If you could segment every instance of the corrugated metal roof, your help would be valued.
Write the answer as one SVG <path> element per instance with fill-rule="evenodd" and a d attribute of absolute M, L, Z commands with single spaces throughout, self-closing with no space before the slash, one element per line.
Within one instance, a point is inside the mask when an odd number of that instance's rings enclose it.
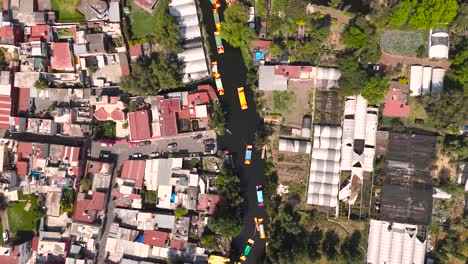
<path fill-rule="evenodd" d="M 260 65 L 259 68 L 259 89 L 261 90 L 276 91 L 285 91 L 287 90 L 288 78 L 281 75 L 275 75 L 274 73 L 275 69 L 274 67 L 276 66 L 270 66 Z"/>
<path fill-rule="evenodd" d="M 110 2 L 109 13 L 109 21 L 112 22 L 120 22 L 120 4 L 117 0 L 117 2 Z"/>

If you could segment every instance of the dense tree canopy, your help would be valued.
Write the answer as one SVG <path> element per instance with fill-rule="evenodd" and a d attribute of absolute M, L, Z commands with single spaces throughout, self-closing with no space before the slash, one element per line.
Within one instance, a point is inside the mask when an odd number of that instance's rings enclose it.
<path fill-rule="evenodd" d="M 209 124 L 212 130 L 218 135 L 224 135 L 225 129 L 226 119 L 226 115 L 220 104 L 217 101 L 213 103 L 213 108 L 211 117 L 209 120 Z"/>
<path fill-rule="evenodd" d="M 437 128 L 444 129 L 451 125 L 460 126 L 468 119 L 468 97 L 464 96 L 462 91 L 456 90 L 449 90 L 441 93 L 440 95 L 440 99 L 436 100 L 431 104 L 426 109 L 430 116 L 434 124 Z"/>
<path fill-rule="evenodd" d="M 462 85 L 465 91 L 465 95 L 468 95 L 468 42 L 468 38 L 465 38 L 460 48 L 461 48 L 455 55 L 451 66 L 451 70 L 454 75 L 455 75 L 455 79 Z"/>
<path fill-rule="evenodd" d="M 350 26 L 348 30 L 346 31 L 345 32 L 343 37 L 344 43 L 348 48 L 355 49 L 363 49 L 367 46 L 366 45 L 367 38 L 364 32 L 359 28 L 355 26 Z"/>
<path fill-rule="evenodd" d="M 247 7 L 237 0 L 230 8 L 226 9 L 225 14 L 225 19 L 222 23 L 221 37 L 228 42 L 234 47 L 239 47 L 247 45 L 250 45 L 251 40 L 255 38 L 255 34 L 254 30 L 246 25 L 249 16 Z"/>
<path fill-rule="evenodd" d="M 456 17 L 458 6 L 457 0 L 423 0 L 419 1 L 415 0 L 402 0 L 394 10 L 389 19 L 389 24 L 396 26 L 402 26 L 406 23 L 415 28 L 429 29 L 434 28 L 440 23 L 449 23 Z"/>
<path fill-rule="evenodd" d="M 468 137 L 466 137 L 462 135 L 446 135 L 444 139 L 443 151 L 447 154 L 455 161 L 461 161 L 468 160 Z"/>
<path fill-rule="evenodd" d="M 158 7 L 155 14 L 157 23 L 153 23 L 155 28 L 154 32 L 158 32 L 153 36 L 153 40 L 164 47 L 166 51 L 174 53 L 180 51 L 180 37 L 178 25 L 176 20 L 174 16 L 169 13 L 169 0 L 163 0 L 158 3 Z"/>
<path fill-rule="evenodd" d="M 389 78 L 381 77 L 379 76 L 369 77 L 365 84 L 363 90 L 362 88 L 361 94 L 366 100 L 367 98 L 368 103 L 371 104 L 375 105 L 384 100 L 385 95 L 387 94 L 390 88 Z"/>
<path fill-rule="evenodd" d="M 163 90 L 176 88 L 180 83 L 182 77 L 181 66 L 173 61 L 168 60 L 160 53 L 153 53 L 150 58 L 144 58 L 135 63 L 131 64 L 132 71 L 131 75 L 123 77 L 119 86 L 125 91 L 134 95 L 154 95 Z"/>

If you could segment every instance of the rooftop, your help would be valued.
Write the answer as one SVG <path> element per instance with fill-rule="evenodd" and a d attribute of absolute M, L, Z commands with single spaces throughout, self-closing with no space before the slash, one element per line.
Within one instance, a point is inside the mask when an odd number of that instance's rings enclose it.
<path fill-rule="evenodd" d="M 128 113 L 129 126 L 130 130 L 130 140 L 145 140 L 151 138 L 150 123 L 149 118 L 148 111 L 144 110 L 139 110 L 141 111 L 137 111 Z"/>
<path fill-rule="evenodd" d="M 55 70 L 64 71 L 73 71 L 74 69 L 72 62 L 71 52 L 70 48 L 70 44 L 67 42 L 54 42 L 56 43 L 52 43 L 51 47 L 52 51 L 51 62 L 51 68 Z"/>
<path fill-rule="evenodd" d="M 144 160 L 126 160 L 123 165 L 122 170 L 121 178 L 126 179 L 133 180 L 136 188 L 142 188 L 145 174 L 145 167 L 146 161 Z"/>
<path fill-rule="evenodd" d="M 87 195 L 83 193 L 78 194 L 74 212 L 73 215 L 73 220 L 75 221 L 87 223 L 93 223 L 97 219 L 99 214 L 103 212 L 105 208 L 105 193 L 95 192 L 91 192 Z"/>
<path fill-rule="evenodd" d="M 143 243 L 151 246 L 164 247 L 170 237 L 170 233 L 168 232 L 159 231 L 153 230 L 146 230 L 144 233 L 144 239 Z"/>
<path fill-rule="evenodd" d="M 400 90 L 398 89 L 393 89 L 385 98 L 385 103 L 383 111 L 383 116 L 390 117 L 395 117 L 408 118 L 410 114 L 410 107 L 407 101 L 406 100 L 406 96 L 402 95 Z"/>

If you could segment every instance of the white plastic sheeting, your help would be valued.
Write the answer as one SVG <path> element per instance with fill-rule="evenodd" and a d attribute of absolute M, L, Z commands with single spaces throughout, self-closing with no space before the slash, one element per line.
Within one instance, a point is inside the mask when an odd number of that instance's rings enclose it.
<path fill-rule="evenodd" d="M 449 36 L 448 32 L 443 31 L 439 31 L 435 32 L 432 30 L 430 30 L 429 45 L 429 58 L 448 58 L 449 52 Z"/>
<path fill-rule="evenodd" d="M 197 9 L 194 1 L 191 1 L 191 3 L 181 4 L 183 5 L 176 4 L 177 1 L 172 1 L 171 4 L 170 9 L 169 7 L 170 14 L 176 17 L 184 17 L 193 15 L 197 15 Z"/>
<path fill-rule="evenodd" d="M 419 65 L 413 65 L 412 67 L 411 65 L 410 84 L 410 92 L 411 90 L 410 96 L 417 96 L 421 95 L 422 84 L 423 76 L 423 67 Z"/>
<path fill-rule="evenodd" d="M 341 127 L 321 126 L 316 125 L 314 128 L 314 141 L 311 160 L 310 173 L 307 197 L 307 203 L 323 206 L 334 207 L 338 207 L 339 175 L 339 165 L 342 131 Z"/>
<path fill-rule="evenodd" d="M 422 88 L 421 94 L 426 95 L 430 93 L 431 83 L 432 68 L 429 66 L 425 66 L 423 69 Z"/>
<path fill-rule="evenodd" d="M 436 93 L 442 92 L 443 88 L 443 83 L 445 74 L 445 70 L 441 68 L 434 68 L 432 71 L 432 87 L 431 92 Z"/>
<path fill-rule="evenodd" d="M 421 242 L 417 237 L 417 226 L 397 223 L 392 223 L 370 219 L 370 226 L 367 253 L 367 263 L 372 264 L 390 263 L 407 264 L 424 264 L 426 241 Z"/>

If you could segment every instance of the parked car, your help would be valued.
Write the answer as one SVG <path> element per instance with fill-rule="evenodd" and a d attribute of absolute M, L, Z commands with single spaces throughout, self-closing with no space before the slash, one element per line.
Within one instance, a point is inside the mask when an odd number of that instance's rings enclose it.
<path fill-rule="evenodd" d="M 208 139 L 207 139 L 203 141 L 204 146 L 205 145 L 214 144 L 215 142 L 216 141 L 212 138 Z"/>
<path fill-rule="evenodd" d="M 109 151 L 101 151 L 99 157 L 103 159 L 110 159 L 112 153 Z"/>
<path fill-rule="evenodd" d="M 143 158 L 143 154 L 141 153 L 135 153 L 129 156 L 131 157 L 129 158 L 134 159 L 141 159 Z"/>
<path fill-rule="evenodd" d="M 240 103 L 241 109 L 244 110 L 248 108 L 244 91 L 244 88 L 242 87 L 240 87 L 236 90 L 238 90 L 238 95 Z"/>
<path fill-rule="evenodd" d="M 256 192 L 258 204 L 261 207 L 265 206 L 264 205 L 263 194 L 263 190 L 262 185 L 256 185 Z"/>
<path fill-rule="evenodd" d="M 247 165 L 251 164 L 252 149 L 253 149 L 252 145 L 247 145 L 246 149 L 245 158 L 245 164 Z"/>
<path fill-rule="evenodd" d="M 245 261 L 250 253 L 252 249 L 253 243 L 254 245 L 254 240 L 250 239 L 247 242 L 247 244 L 244 249 L 240 258 L 243 261 Z"/>
<path fill-rule="evenodd" d="M 265 239 L 266 238 L 265 229 L 264 231 L 264 226 L 263 222 L 264 222 L 263 218 L 260 218 L 254 217 L 254 221 L 256 226 L 256 230 L 260 233 L 260 237 L 261 239 Z"/>
<path fill-rule="evenodd" d="M 148 156 L 153 159 L 154 159 L 160 156 L 160 153 L 158 152 L 153 152 Z"/>
<path fill-rule="evenodd" d="M 151 141 L 147 140 L 149 141 L 143 141 L 139 142 L 139 146 L 142 146 L 151 145 Z"/>
<path fill-rule="evenodd" d="M 229 151 L 230 150 L 226 150 L 224 151 L 225 157 L 225 163 L 226 167 L 229 167 L 234 168 L 234 165 L 232 156 Z"/>
<path fill-rule="evenodd" d="M 168 149 L 171 150 L 178 148 L 177 147 L 177 143 L 175 142 L 173 143 L 168 144 Z"/>

